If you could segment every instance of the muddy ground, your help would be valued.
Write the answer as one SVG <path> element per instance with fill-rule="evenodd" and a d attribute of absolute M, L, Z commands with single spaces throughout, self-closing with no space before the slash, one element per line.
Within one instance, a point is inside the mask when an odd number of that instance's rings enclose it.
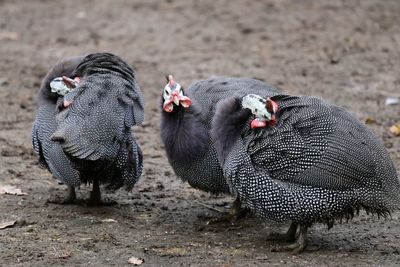
<path fill-rule="evenodd" d="M 49 1 L 0 1 L 0 183 L 20 187 L 28 196 L 0 195 L 0 222 L 16 220 L 16 226 L 0 230 L 0 266 L 7 266 L 123 266 L 131 256 L 144 259 L 142 266 L 315 266 L 400 266 L 400 212 L 394 213 L 391 219 L 384 220 L 362 214 L 351 222 L 336 225 L 329 231 L 323 225 L 315 225 L 309 233 L 309 249 L 301 255 L 269 252 L 273 244 L 265 238 L 272 231 L 284 231 L 287 226 L 264 222 L 252 217 L 234 223 L 207 224 L 209 219 L 221 215 L 217 210 L 226 211 L 232 200 L 229 196 L 215 196 L 192 189 L 177 178 L 168 164 L 159 136 L 159 99 L 165 82 L 164 74 L 173 72 L 182 85 L 187 86 L 194 81 L 216 75 L 257 77 L 277 86 L 288 93 L 316 95 L 347 108 L 363 121 L 369 119 L 369 125 L 385 143 L 398 169 L 400 164 L 400 139 L 389 132 L 390 126 L 400 122 L 400 106 L 385 106 L 386 97 L 400 97 L 400 1 L 278 1 L 229 0 L 215 1 L 154 1 Z M 66 188 L 51 177 L 47 171 L 39 168 L 31 144 L 31 127 L 36 106 L 35 98 L 41 79 L 52 65 L 62 57 L 96 51 L 110 51 L 120 56 L 137 69 L 140 85 L 147 103 L 145 125 L 133 128 L 145 155 L 144 173 L 132 192 L 121 190 L 106 196 L 118 202 L 118 206 L 93 208 L 45 204 L 50 195 L 66 193 Z M 78 197 L 87 197 L 89 188 L 84 186 L 79 191 Z"/>

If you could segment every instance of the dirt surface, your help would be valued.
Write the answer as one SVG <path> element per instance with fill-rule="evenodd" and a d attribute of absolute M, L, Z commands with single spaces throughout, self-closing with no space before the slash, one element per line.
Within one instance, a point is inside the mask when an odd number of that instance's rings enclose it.
<path fill-rule="evenodd" d="M 0 222 L 17 220 L 15 225 L 0 231 L 0 266 L 87 266 L 128 265 L 130 256 L 145 259 L 143 266 L 274 266 L 278 265 L 297 266 L 400 266 L 400 212 L 393 213 L 392 219 L 383 220 L 363 213 L 348 223 L 338 224 L 328 231 L 325 226 L 316 224 L 310 231 L 308 251 L 300 255 L 270 252 L 273 243 L 265 239 L 271 231 L 284 231 L 287 226 L 266 222 L 250 217 L 233 224 L 227 223 L 207 224 L 208 219 L 222 215 L 216 210 L 226 211 L 233 200 L 228 196 L 215 196 L 192 189 L 177 178 L 168 163 L 159 136 L 160 107 L 159 100 L 165 83 L 164 74 L 172 72 L 185 88 L 194 81 L 216 75 L 257 77 L 277 86 L 288 93 L 316 95 L 347 108 L 362 120 L 372 122 L 368 124 L 385 143 L 398 170 L 400 166 L 400 139 L 389 132 L 390 126 L 400 122 L 400 105 L 385 106 L 386 97 L 400 97 L 400 1 L 255 1 L 251 0 L 235 1 L 152 1 L 14 1 L 0 0 L 0 185 L 14 185 L 26 192 L 26 196 L 0 195 Z M 146 102 L 146 124 L 133 128 L 144 153 L 144 173 L 132 192 L 121 190 L 106 196 L 118 202 L 118 206 L 93 208 L 45 204 L 50 195 L 67 193 L 65 186 L 58 184 L 47 171 L 39 168 L 31 144 L 31 127 L 36 107 L 35 99 L 42 77 L 55 62 L 63 57 L 97 51 L 110 51 L 120 56 L 137 69 L 139 80 Z M 77 197 L 87 198 L 89 188 L 82 185 Z"/>

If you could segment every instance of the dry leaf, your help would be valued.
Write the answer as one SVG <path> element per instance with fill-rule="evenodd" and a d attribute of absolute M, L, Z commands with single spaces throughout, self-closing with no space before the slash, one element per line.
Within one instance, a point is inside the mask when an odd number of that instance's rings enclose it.
<path fill-rule="evenodd" d="M 104 219 L 100 221 L 104 222 L 118 222 L 116 220 L 112 219 Z"/>
<path fill-rule="evenodd" d="M 368 124 L 372 124 L 376 123 L 376 119 L 371 117 L 367 117 L 365 120 L 365 123 Z"/>
<path fill-rule="evenodd" d="M 67 250 L 63 250 L 57 251 L 56 248 L 53 247 L 54 252 L 54 256 L 53 254 L 52 258 L 57 259 L 66 259 L 70 257 L 71 257 L 72 253 L 72 252 Z"/>
<path fill-rule="evenodd" d="M 19 34 L 16 32 L 0 32 L 0 40 L 8 40 L 15 41 L 19 39 Z"/>
<path fill-rule="evenodd" d="M 16 186 L 4 185 L 0 185 L 0 195 L 6 194 L 22 196 L 25 195 L 27 195 L 27 193 L 22 192 L 21 189 L 14 187 Z"/>
<path fill-rule="evenodd" d="M 396 124 L 394 125 L 390 128 L 390 132 L 397 136 L 400 136 L 400 124 Z"/>
<path fill-rule="evenodd" d="M 65 259 L 71 257 L 72 253 L 73 252 L 67 251 L 62 251 L 58 253 L 55 256 L 56 259 Z"/>
<path fill-rule="evenodd" d="M 139 258 L 134 257 L 130 257 L 132 258 L 129 258 L 128 263 L 135 265 L 135 266 L 140 265 L 144 262 L 144 260 Z"/>
<path fill-rule="evenodd" d="M 14 226 L 15 225 L 17 221 L 13 220 L 15 221 L 10 221 L 0 222 L 0 230 L 3 229 Z"/>

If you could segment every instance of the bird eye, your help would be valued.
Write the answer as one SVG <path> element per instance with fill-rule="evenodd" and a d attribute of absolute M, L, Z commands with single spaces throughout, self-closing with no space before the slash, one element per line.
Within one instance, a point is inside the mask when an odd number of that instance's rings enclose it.
<path fill-rule="evenodd" d="M 168 96 L 171 94 L 171 90 L 167 85 L 164 89 L 164 93 L 167 97 Z"/>

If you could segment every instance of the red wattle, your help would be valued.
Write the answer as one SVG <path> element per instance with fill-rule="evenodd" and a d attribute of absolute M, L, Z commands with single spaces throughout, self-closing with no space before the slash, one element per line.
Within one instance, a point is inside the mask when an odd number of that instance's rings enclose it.
<path fill-rule="evenodd" d="M 276 113 L 278 111 L 279 107 L 277 103 L 269 98 L 268 98 L 266 102 L 266 107 L 268 112 L 269 111 L 271 113 Z"/>
<path fill-rule="evenodd" d="M 63 103 L 64 108 L 66 108 L 72 104 L 72 103 L 73 102 L 64 100 Z"/>
<path fill-rule="evenodd" d="M 180 98 L 180 104 L 185 108 L 189 108 L 192 102 L 190 98 L 185 96 L 184 96 Z"/>
<path fill-rule="evenodd" d="M 277 122 L 275 115 L 272 115 L 271 120 L 270 120 L 266 122 L 268 126 L 275 126 Z"/>
<path fill-rule="evenodd" d="M 262 128 L 267 126 L 267 123 L 264 121 L 260 121 L 256 119 L 255 119 L 253 120 L 252 120 L 250 125 L 252 129 L 258 128 Z"/>
<path fill-rule="evenodd" d="M 165 102 L 163 106 L 163 110 L 166 112 L 168 112 L 168 113 L 173 111 L 173 105 L 171 100 L 166 102 Z"/>

